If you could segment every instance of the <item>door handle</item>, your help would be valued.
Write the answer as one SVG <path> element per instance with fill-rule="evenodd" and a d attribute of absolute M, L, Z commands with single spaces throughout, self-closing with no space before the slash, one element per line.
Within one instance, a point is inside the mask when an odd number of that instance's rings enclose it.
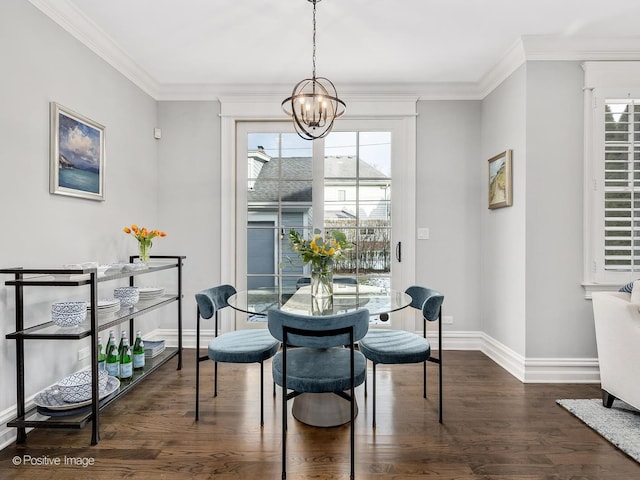
<path fill-rule="evenodd" d="M 396 258 L 398 262 L 401 262 L 401 242 L 398 242 L 396 246 Z"/>

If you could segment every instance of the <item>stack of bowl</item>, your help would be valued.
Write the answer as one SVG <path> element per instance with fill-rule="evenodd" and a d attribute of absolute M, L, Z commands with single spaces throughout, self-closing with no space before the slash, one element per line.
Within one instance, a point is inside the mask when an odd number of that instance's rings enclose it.
<path fill-rule="evenodd" d="M 85 320 L 87 312 L 87 302 L 81 301 L 68 301 L 66 302 L 58 302 L 53 304 L 51 308 L 51 315 L 53 323 L 58 326 L 65 328 L 75 327 Z"/>

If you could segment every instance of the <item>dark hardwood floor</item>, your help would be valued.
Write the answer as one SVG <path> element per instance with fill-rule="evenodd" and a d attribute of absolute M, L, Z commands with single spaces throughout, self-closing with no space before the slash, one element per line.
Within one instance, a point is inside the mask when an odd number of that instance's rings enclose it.
<path fill-rule="evenodd" d="M 479 352 L 444 351 L 444 425 L 437 421 L 437 369 L 429 365 L 429 399 L 422 399 L 421 365 L 378 367 L 377 429 L 371 429 L 371 399 L 365 399 L 362 386 L 358 390 L 359 415 L 356 420 L 356 477 L 362 479 L 523 480 L 628 480 L 640 478 L 640 466 L 555 403 L 558 398 L 600 398 L 599 385 L 523 384 Z M 184 370 L 177 372 L 174 360 L 101 414 L 101 443 L 90 447 L 90 428 L 71 432 L 41 429 L 32 431 L 24 445 L 11 445 L 0 452 L 0 478 L 5 479 L 209 479 L 280 479 L 281 437 L 280 390 L 275 401 L 271 394 L 270 362 L 265 363 L 265 428 L 259 427 L 259 366 L 220 364 L 219 397 L 212 398 L 212 362 L 202 363 L 201 421 L 194 421 L 195 351 L 186 349 Z M 289 417 L 288 479 L 348 479 L 349 465 L 349 426 L 322 429 L 307 426 Z M 89 466 L 13 465 L 12 457 L 26 457 L 54 460 L 73 457 L 95 462 Z"/>

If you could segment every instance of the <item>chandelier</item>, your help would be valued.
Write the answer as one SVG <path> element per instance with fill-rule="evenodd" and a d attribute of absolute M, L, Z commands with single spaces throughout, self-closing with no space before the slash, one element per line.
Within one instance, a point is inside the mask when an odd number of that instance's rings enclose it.
<path fill-rule="evenodd" d="M 320 0 L 307 0 L 313 4 L 313 71 L 312 78 L 305 79 L 296 84 L 290 97 L 286 98 L 281 105 L 284 112 L 293 118 L 295 129 L 299 136 L 307 140 L 311 140 L 324 137 L 331 131 L 335 119 L 344 114 L 346 109 L 346 103 L 339 99 L 334 84 L 328 79 L 324 77 L 316 77 L 316 5 Z"/>

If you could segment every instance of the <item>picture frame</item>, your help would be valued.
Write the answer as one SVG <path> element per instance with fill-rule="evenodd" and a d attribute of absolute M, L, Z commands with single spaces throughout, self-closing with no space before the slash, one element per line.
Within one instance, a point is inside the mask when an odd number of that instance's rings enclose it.
<path fill-rule="evenodd" d="M 513 201 L 512 172 L 512 150 L 505 150 L 505 151 L 493 157 L 488 160 L 488 209 L 494 209 L 511 206 Z"/>
<path fill-rule="evenodd" d="M 55 102 L 50 102 L 50 193 L 100 201 L 105 201 L 105 127 L 94 121 Z"/>

